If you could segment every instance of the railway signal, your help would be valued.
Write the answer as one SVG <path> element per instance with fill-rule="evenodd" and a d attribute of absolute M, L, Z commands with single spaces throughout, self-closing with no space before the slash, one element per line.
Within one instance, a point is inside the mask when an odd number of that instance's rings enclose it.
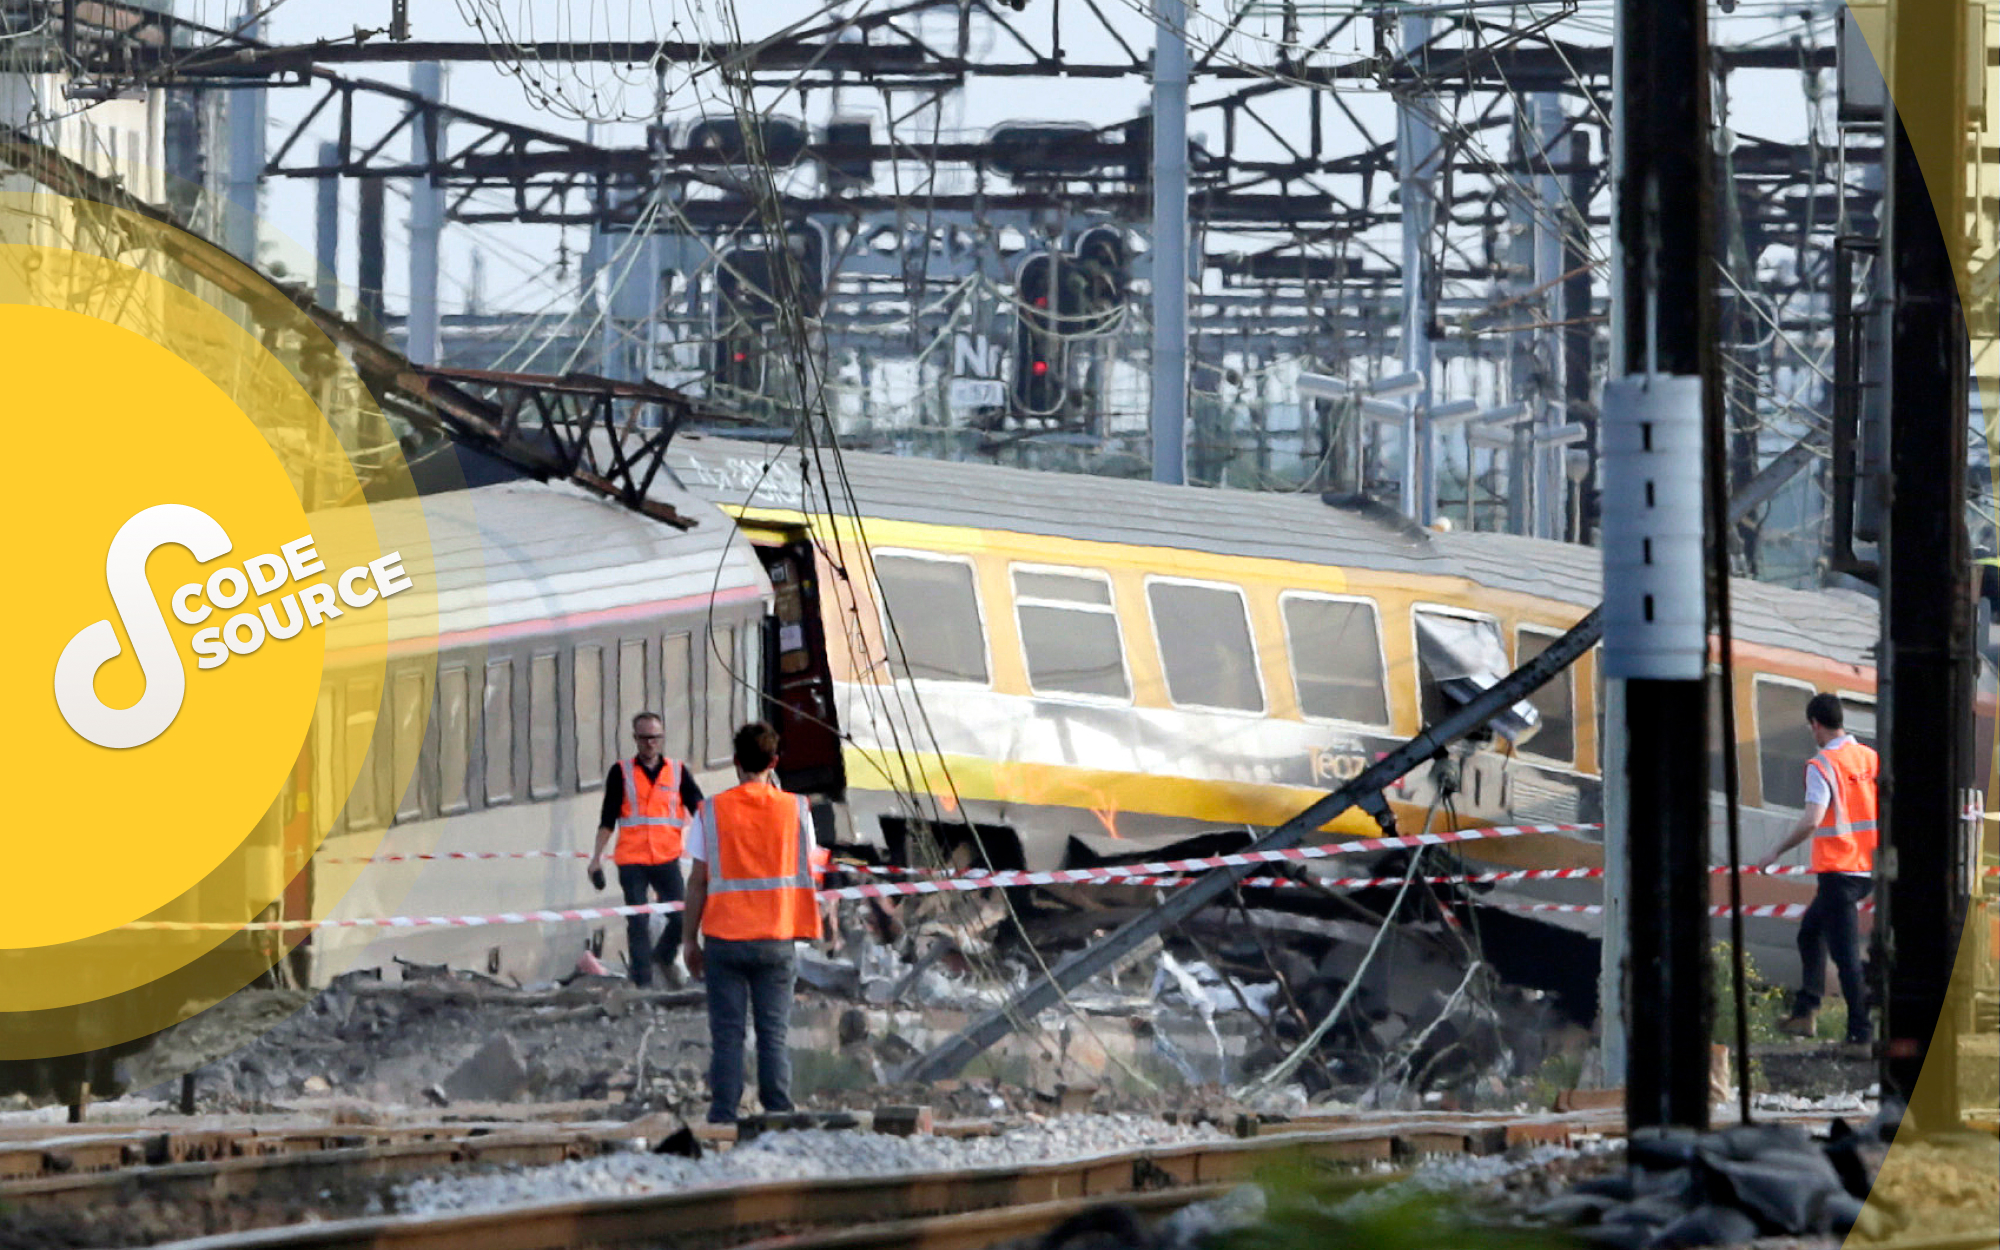
<path fill-rule="evenodd" d="M 1060 332 L 1061 310 L 1056 307 L 1059 276 L 1057 257 L 1044 251 L 1023 260 L 1016 279 L 1016 324 L 1012 395 L 1015 408 L 1022 416 L 1051 416 L 1062 407 L 1067 394 L 1066 345 Z"/>

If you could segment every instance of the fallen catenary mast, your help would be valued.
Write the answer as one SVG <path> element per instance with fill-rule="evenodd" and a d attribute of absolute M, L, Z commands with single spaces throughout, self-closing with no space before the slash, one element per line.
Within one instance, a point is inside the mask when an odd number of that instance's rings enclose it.
<path fill-rule="evenodd" d="M 1592 610 L 1544 652 L 1363 771 L 1360 775 L 1253 844 L 1253 851 L 1290 848 L 1352 807 L 1362 807 L 1392 833 L 1395 818 L 1380 792 L 1405 774 L 1487 723 L 1497 713 L 1535 691 L 1596 644 L 1602 636 L 1601 608 Z M 913 1062 L 899 1080 L 926 1081 L 952 1077 L 976 1056 L 1055 1003 L 1066 992 L 1104 970 L 1152 936 L 1181 924 L 1257 868 L 1241 866 L 1210 871 L 1099 942 L 1063 959 L 1006 1004 L 980 1017 L 965 1029 Z M 1777 471 L 1782 463 L 1787 477 L 1811 460 L 1802 443 L 1784 453 L 1732 498 L 1728 512 L 1732 524 L 1766 500 L 1783 480 Z"/>

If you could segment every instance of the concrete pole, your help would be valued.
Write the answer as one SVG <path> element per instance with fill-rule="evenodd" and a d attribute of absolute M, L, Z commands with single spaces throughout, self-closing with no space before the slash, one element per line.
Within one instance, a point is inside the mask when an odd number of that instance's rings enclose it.
<path fill-rule="evenodd" d="M 259 194 L 265 157 L 266 91 L 263 87 L 242 88 L 227 93 L 227 132 L 228 154 L 222 241 L 229 252 L 244 261 L 254 263 L 256 258 Z M 253 39 L 261 38 L 263 24 L 261 18 L 253 18 L 257 8 L 255 0 L 246 0 L 243 36 Z"/>
<path fill-rule="evenodd" d="M 1189 182 L 1186 134 L 1189 74 L 1184 0 L 1158 0 L 1153 75 L 1153 185 L 1152 292 L 1154 322 L 1152 388 L 1153 481 L 1175 484 L 1185 483 L 1188 361 L 1188 204 Z"/>
<path fill-rule="evenodd" d="M 1537 165 L 1544 170 L 1532 181 L 1538 208 L 1534 221 L 1534 286 L 1546 292 L 1545 304 L 1551 323 L 1561 323 L 1567 316 L 1563 286 L 1559 280 L 1563 272 L 1565 189 L 1560 179 L 1548 169 L 1555 159 L 1555 144 L 1564 120 L 1559 96 L 1540 93 L 1530 98 Z M 1547 539 L 1563 538 L 1567 485 L 1562 446 L 1542 444 L 1533 452 L 1533 535 Z M 1564 389 L 1564 329 L 1557 324 L 1536 332 L 1541 342 L 1538 356 L 1545 369 L 1544 400 L 1538 417 L 1539 425 L 1550 430 L 1568 421 Z"/>
<path fill-rule="evenodd" d="M 1714 329 L 1708 314 L 1713 249 L 1706 5 L 1699 0 L 1619 0 L 1614 38 L 1617 313 L 1613 320 L 1612 383 L 1606 387 L 1602 428 L 1604 616 L 1603 661 L 1607 678 L 1622 679 L 1623 724 L 1607 716 L 1607 731 L 1626 740 L 1619 769 L 1605 774 L 1606 791 L 1622 787 L 1624 855 L 1632 888 L 1620 891 L 1626 912 L 1626 1122 L 1632 1129 L 1659 1124 L 1707 1128 L 1709 1027 L 1707 692 L 1708 611 L 1704 554 L 1706 441 L 1716 413 Z"/>
<path fill-rule="evenodd" d="M 337 308 L 339 285 L 339 196 L 340 180 L 336 177 L 321 177 L 316 184 L 315 223 L 316 276 L 315 299 L 320 306 L 329 309 Z M 333 142 L 327 142 L 320 145 L 319 164 L 330 167 L 340 159 L 340 146 Z"/>
<path fill-rule="evenodd" d="M 444 217 L 443 187 L 432 177 L 422 174 L 412 180 L 409 237 L 410 292 L 406 326 L 406 355 L 415 364 L 436 364 L 439 360 L 439 253 Z M 433 161 L 444 144 L 442 121 L 433 129 L 420 114 L 412 124 L 412 163 L 421 166 Z M 410 67 L 412 91 L 427 101 L 441 102 L 443 98 L 443 69 L 439 62 L 419 62 Z"/>
<path fill-rule="evenodd" d="M 1404 428 L 1401 503 L 1404 514 L 1427 526 L 1436 518 L 1436 449 L 1434 432 L 1430 423 L 1432 350 L 1429 332 L 1431 318 L 1427 246 L 1435 212 L 1429 166 L 1436 147 L 1436 133 L 1427 119 L 1410 104 L 1398 105 L 1397 171 L 1401 192 L 1403 310 L 1401 328 L 1404 371 L 1418 373 L 1423 379 L 1422 388 L 1408 397 Z M 1424 14 L 1403 17 L 1399 23 L 1404 60 L 1414 60 L 1431 38 L 1432 18 Z"/>

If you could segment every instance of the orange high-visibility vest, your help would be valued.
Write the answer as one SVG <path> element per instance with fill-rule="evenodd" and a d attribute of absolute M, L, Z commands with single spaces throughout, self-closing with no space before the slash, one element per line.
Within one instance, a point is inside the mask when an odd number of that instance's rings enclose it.
<path fill-rule="evenodd" d="M 1875 750 L 1852 740 L 1837 748 L 1822 748 L 1806 766 L 1819 772 L 1830 788 L 1831 799 L 1812 840 L 1811 871 L 1815 873 L 1871 873 L 1877 837 L 1879 756 Z"/>
<path fill-rule="evenodd" d="M 682 856 L 688 816 L 681 797 L 682 764 L 670 758 L 665 759 L 656 781 L 649 781 L 634 757 L 620 761 L 625 793 L 617 826 L 618 836 L 613 859 L 616 864 L 654 865 L 678 861 Z"/>
<path fill-rule="evenodd" d="M 736 941 L 818 939 L 820 931 L 812 864 L 813 842 L 807 800 L 760 781 L 751 781 L 717 795 L 702 804 L 703 853 L 708 867 L 708 894 L 700 925 L 704 936 Z"/>

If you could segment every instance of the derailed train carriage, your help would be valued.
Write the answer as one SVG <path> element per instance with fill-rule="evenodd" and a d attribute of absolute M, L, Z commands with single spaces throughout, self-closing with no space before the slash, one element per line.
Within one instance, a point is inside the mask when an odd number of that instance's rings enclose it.
<path fill-rule="evenodd" d="M 1189 848 L 1201 834 L 1276 825 L 1549 645 L 1601 599 L 1598 550 L 1502 534 L 1428 532 L 1380 510 L 1336 507 L 1313 497 L 1217 491 L 863 454 L 842 456 L 841 516 L 817 515 L 794 453 L 688 437 L 670 455 L 684 481 L 755 528 L 808 525 L 843 567 L 822 558 L 826 633 L 851 642 L 831 649 L 840 723 L 846 729 L 851 835 L 900 855 L 913 817 L 949 840 L 977 840 L 980 862 L 1041 869 Z M 1802 809 L 1804 766 L 1814 749 L 1803 711 L 1816 690 L 1838 692 L 1857 737 L 1874 740 L 1877 603 L 1855 591 L 1797 591 L 1739 579 L 1733 583 L 1734 689 L 1744 856 L 1754 862 L 1782 837 Z M 1492 739 L 1454 752 L 1455 793 L 1440 795 L 1436 765 L 1419 767 L 1387 794 L 1400 829 L 1600 822 L 1602 685 L 1594 651 L 1498 721 Z M 1583 832 L 1468 843 L 1460 851 L 1470 870 L 1601 867 L 1601 834 Z M 1768 973 L 1795 974 L 1794 924 L 1752 919 L 1749 938 Z M 1495 892 L 1495 901 L 1596 903 L 1597 881 L 1522 883 Z M 1806 901 L 1810 878 L 1748 877 L 1749 904 Z M 1339 835 L 1372 835 L 1377 821 L 1355 808 L 1328 827 Z M 1993 755 L 1990 675 L 1976 727 L 1981 759 Z M 1710 862 L 1726 863 L 1718 794 Z M 1556 915 L 1547 922 L 1594 933 L 1595 917 Z M 915 775 L 929 802 L 914 814 L 905 795 Z M 1719 748 L 1711 747 L 1713 789 L 1721 788 Z M 1718 697 L 1708 739 L 1720 741 Z M 1780 862 L 1805 866 L 1804 846 Z"/>
<path fill-rule="evenodd" d="M 588 886 L 575 853 L 592 845 L 604 770 L 630 747 L 626 722 L 641 707 L 666 713 L 669 744 L 710 790 L 729 783 L 729 729 L 752 713 L 776 720 L 785 736 L 784 782 L 813 798 L 821 838 L 908 859 L 918 824 L 977 863 L 1041 869 L 1227 842 L 1285 820 L 1469 694 L 1537 654 L 1599 600 L 1596 550 L 1491 533 L 1435 533 L 1307 497 L 1253 494 L 847 453 L 833 511 L 811 502 L 796 449 L 681 435 L 651 493 L 693 523 L 670 527 L 569 487 L 517 480 L 429 500 L 437 568 L 410 571 L 439 585 L 442 641 L 432 676 L 417 656 L 390 667 L 386 690 L 331 688 L 322 701 L 313 750 L 369 752 L 368 769 L 309 871 L 293 884 L 289 915 L 339 895 L 333 916 L 480 915 L 617 902 Z M 1736 581 L 1736 705 L 1745 855 L 1759 857 L 1798 816 L 1810 743 L 1802 711 L 1814 690 L 1839 691 L 1858 736 L 1873 737 L 1875 603 L 1859 593 L 1798 591 Z M 1592 653 L 1502 719 L 1491 741 L 1455 752 L 1457 786 L 1444 806 L 1434 765 L 1421 766 L 1387 794 L 1400 828 L 1600 822 L 1601 683 Z M 616 956 L 619 923 L 320 931 L 300 956 L 310 977 L 400 957 L 536 978 L 569 968 L 585 944 Z M 1598 867 L 1602 840 L 1588 832 L 1465 844 L 1470 869 Z M 1769 972 L 1789 975 L 1792 928 L 1784 921 L 1751 921 L 1752 942 Z M 1597 882 L 1522 883 L 1494 896 L 1526 901 L 1596 902 Z M 1748 878 L 1749 902 L 1803 901 L 1811 886 L 1799 879 Z M 374 857 L 476 850 L 541 858 L 352 862 Z M 1357 808 L 1329 826 L 1340 835 L 1372 835 L 1378 824 Z M 303 762 L 286 802 L 324 805 Z M 1991 757 L 1991 700 L 1983 698 L 1978 743 Z M 1548 918 L 1588 932 L 1594 918 Z"/>
<path fill-rule="evenodd" d="M 592 888 L 581 857 L 594 845 L 605 774 L 631 748 L 630 721 L 641 710 L 664 715 L 668 753 L 684 760 L 710 793 L 735 783 L 729 750 L 733 728 L 760 706 L 764 628 L 777 597 L 760 554 L 727 517 L 666 481 L 654 491 L 686 524 L 666 524 L 568 484 L 522 479 L 376 506 L 369 512 L 386 539 L 422 524 L 431 558 L 405 561 L 414 583 L 436 591 L 438 612 L 390 641 L 386 672 L 362 663 L 333 621 L 326 678 L 306 748 L 273 813 L 300 846 L 312 812 L 337 811 L 323 843 L 287 891 L 285 914 L 333 921 L 299 944 L 292 961 L 304 980 L 318 984 L 346 969 L 393 962 L 443 963 L 531 981 L 572 970 L 586 946 L 614 960 L 623 940 L 622 922 L 437 925 L 391 930 L 339 925 L 342 920 L 388 917 L 472 917 L 617 904 L 619 896 Z M 792 780 L 821 786 L 802 750 Z M 318 512 L 316 530 L 356 520 Z M 787 555 L 767 555 L 782 580 Z M 359 769 L 350 792 L 339 782 Z"/>

